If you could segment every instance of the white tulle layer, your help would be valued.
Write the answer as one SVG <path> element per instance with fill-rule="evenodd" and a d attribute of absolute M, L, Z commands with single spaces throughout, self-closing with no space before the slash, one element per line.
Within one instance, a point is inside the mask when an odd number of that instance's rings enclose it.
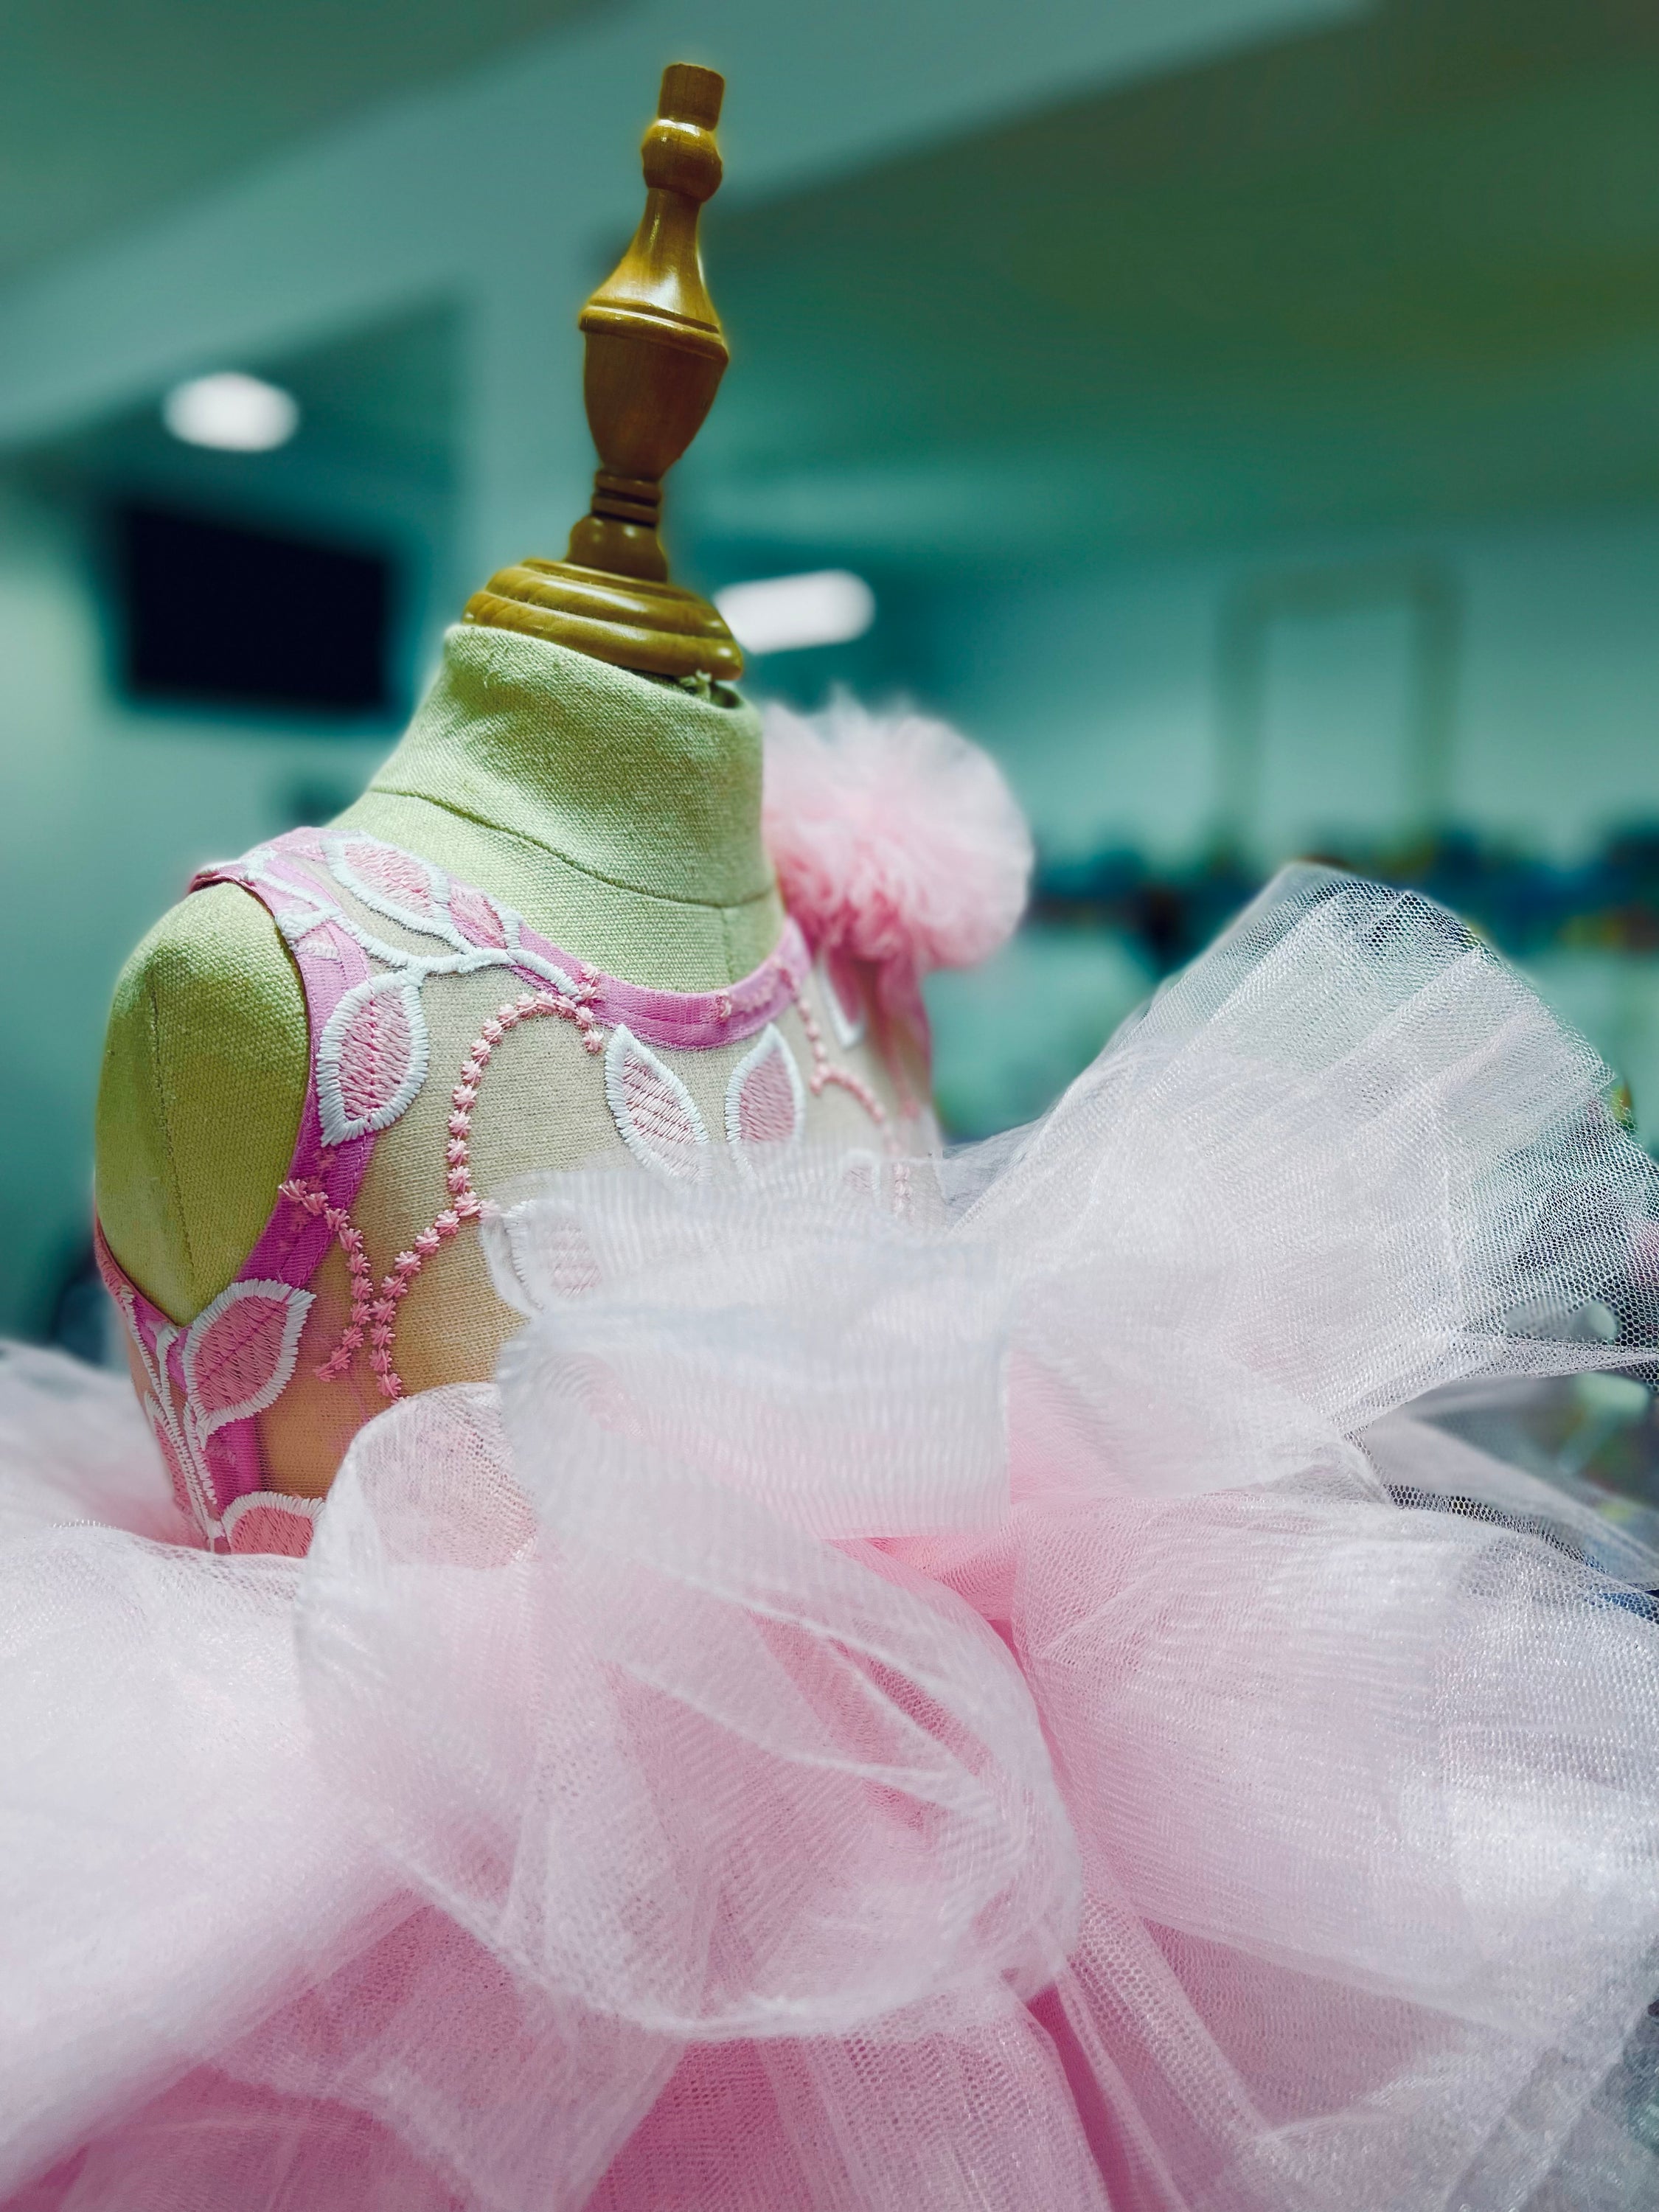
<path fill-rule="evenodd" d="M 8 1966 L 0 1983 L 0 2192 L 34 2212 L 837 2209 L 1360 2212 L 1640 2206 L 1659 2195 L 1638 2052 L 1659 1941 L 1659 1558 L 1407 1407 L 1433 1386 L 1630 1361 L 1655 1345 L 1653 1171 L 1601 1108 L 1602 1070 L 1500 965 L 1425 903 L 1306 870 L 1290 875 L 1124 1033 L 1037 1128 L 939 1166 L 796 1160 L 757 1182 L 684 1194 L 630 1173 L 521 1190 L 488 1227 L 496 1279 L 528 1316 L 493 1386 L 434 1392 L 390 1409 L 356 1443 L 305 1561 L 209 1559 L 179 1542 L 136 1409 L 112 1381 L 38 1354 L 0 1364 L 0 1882 Z"/>

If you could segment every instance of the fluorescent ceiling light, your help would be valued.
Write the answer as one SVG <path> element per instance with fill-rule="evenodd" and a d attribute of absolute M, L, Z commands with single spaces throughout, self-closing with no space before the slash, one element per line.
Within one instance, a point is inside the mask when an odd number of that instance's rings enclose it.
<path fill-rule="evenodd" d="M 236 372 L 222 372 L 179 384 L 165 396 L 161 411 L 167 428 L 181 441 L 204 447 L 237 452 L 264 452 L 280 447 L 292 438 L 301 419 L 298 404 L 289 392 L 261 380 Z"/>
<path fill-rule="evenodd" d="M 744 653 L 757 655 L 847 641 L 865 634 L 874 619 L 877 606 L 872 588 L 859 576 L 845 570 L 829 570 L 732 585 L 716 595 L 715 605 Z"/>

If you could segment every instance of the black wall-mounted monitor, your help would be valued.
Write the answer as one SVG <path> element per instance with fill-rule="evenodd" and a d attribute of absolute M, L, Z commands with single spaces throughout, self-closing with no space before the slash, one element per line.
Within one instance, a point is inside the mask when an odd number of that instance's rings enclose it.
<path fill-rule="evenodd" d="M 391 633 L 395 581 L 392 562 L 386 555 L 133 501 L 116 507 L 113 516 L 122 680 L 127 694 L 138 702 L 352 720 L 390 718 L 397 712 Z"/>

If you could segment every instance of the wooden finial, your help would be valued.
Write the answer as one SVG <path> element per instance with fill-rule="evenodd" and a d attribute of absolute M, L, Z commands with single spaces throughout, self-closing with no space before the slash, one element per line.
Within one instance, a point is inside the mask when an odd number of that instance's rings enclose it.
<path fill-rule="evenodd" d="M 662 477 L 689 445 L 708 414 L 729 356 L 722 330 L 705 286 L 696 233 L 701 206 L 720 185 L 722 167 L 714 134 L 725 86 L 720 75 L 688 64 L 665 70 L 657 114 L 641 144 L 647 201 L 637 231 L 620 264 L 583 307 L 585 410 L 600 459 L 590 512 L 574 526 L 564 562 L 529 559 L 499 572 L 465 605 L 465 621 L 526 632 L 634 670 L 665 676 L 733 679 L 743 672 L 742 653 L 714 607 L 696 594 L 672 584 L 659 532 Z"/>

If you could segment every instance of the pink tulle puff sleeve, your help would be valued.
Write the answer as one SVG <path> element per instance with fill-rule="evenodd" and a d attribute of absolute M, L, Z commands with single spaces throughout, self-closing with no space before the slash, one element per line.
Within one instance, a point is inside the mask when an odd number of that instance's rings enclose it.
<path fill-rule="evenodd" d="M 902 991 L 930 969 L 974 965 L 997 951 L 1013 932 L 1024 908 L 1033 855 L 1030 830 L 1002 774 L 989 756 L 944 722 L 914 713 L 872 714 L 845 695 L 836 695 L 821 714 L 805 717 L 773 702 L 764 706 L 764 836 L 786 905 L 816 947 L 876 966 Z"/>

